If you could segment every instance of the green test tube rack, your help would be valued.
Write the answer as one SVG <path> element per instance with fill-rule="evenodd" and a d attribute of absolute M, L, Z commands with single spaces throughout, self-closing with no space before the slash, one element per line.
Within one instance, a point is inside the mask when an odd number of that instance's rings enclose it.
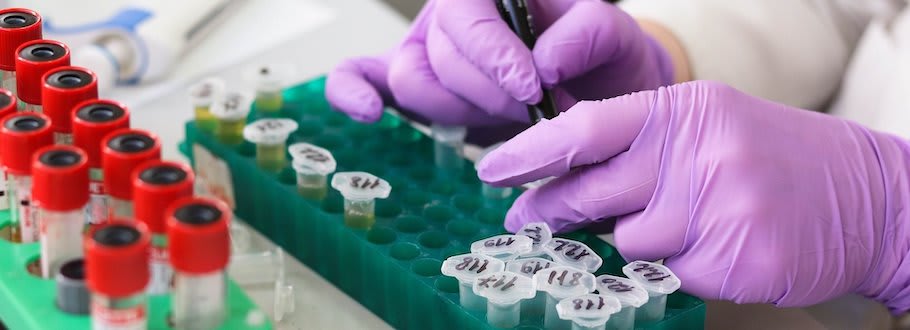
<path fill-rule="evenodd" d="M 43 279 L 28 272 L 27 266 L 38 259 L 40 252 L 40 243 L 17 244 L 0 237 L 0 322 L 9 329 L 52 330 L 67 329 L 91 329 L 90 319 L 89 315 L 73 315 L 62 312 L 54 305 L 56 286 L 53 279 Z M 267 314 L 257 309 L 255 305 L 235 283 L 229 281 L 227 297 L 227 318 L 219 329 L 255 329 L 259 330 L 272 329 Z M 148 329 L 153 330 L 173 329 L 168 322 L 171 304 L 169 295 L 148 297 Z M 8 212 L 0 212 L 0 233 L 8 232 L 10 223 Z M 262 313 L 261 319 L 267 319 L 257 325 L 250 325 L 246 322 L 257 318 L 248 316 L 252 313 Z"/>
<path fill-rule="evenodd" d="M 506 232 L 503 226 L 504 215 L 516 196 L 504 200 L 483 200 L 481 186 L 471 165 L 458 175 L 444 174 L 433 168 L 433 141 L 388 111 L 378 123 L 369 125 L 355 122 L 331 109 L 324 97 L 324 77 L 283 90 L 284 103 L 279 116 L 296 120 L 300 126 L 287 143 L 308 142 L 332 151 L 338 165 L 338 171 L 364 171 L 385 179 L 393 186 L 389 199 L 376 200 L 376 223 L 370 229 L 353 229 L 345 226 L 343 218 L 343 198 L 332 188 L 322 200 L 305 199 L 297 193 L 295 172 L 289 165 L 277 174 L 257 168 L 254 145 L 247 142 L 234 146 L 218 144 L 215 138 L 199 130 L 191 123 L 186 124 L 186 139 L 181 148 L 191 158 L 195 147 L 200 146 L 227 165 L 232 183 L 237 215 L 336 286 L 394 327 L 410 329 L 492 329 L 483 313 L 467 311 L 459 305 L 459 285 L 456 279 L 441 275 L 440 268 L 446 257 L 469 252 L 472 241 Z M 665 319 L 655 323 L 638 325 L 637 329 L 700 329 L 704 327 L 706 305 L 700 299 L 677 291 L 668 297 Z M 622 274 L 621 267 L 626 264 L 614 248 L 592 234 L 582 231 L 563 236 L 584 242 L 604 259 L 604 264 L 595 274 Z M 522 317 L 519 329 L 542 329 L 543 317 Z M 249 122 L 263 116 L 274 117 L 276 113 L 258 114 L 253 110 Z"/>

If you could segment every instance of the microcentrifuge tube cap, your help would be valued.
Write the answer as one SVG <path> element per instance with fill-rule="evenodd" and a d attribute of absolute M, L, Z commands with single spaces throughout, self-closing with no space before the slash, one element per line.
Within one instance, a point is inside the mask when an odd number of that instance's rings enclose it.
<path fill-rule="evenodd" d="M 328 175 L 336 170 L 337 164 L 331 152 L 323 148 L 307 143 L 296 143 L 288 147 L 289 153 L 293 159 L 292 166 L 297 173 L 312 173 L 322 175 Z"/>
<path fill-rule="evenodd" d="M 619 300 L 622 307 L 630 307 L 637 308 L 645 304 L 649 299 L 648 292 L 641 288 L 638 283 L 627 278 L 605 274 L 597 277 L 596 285 L 598 293 L 614 297 Z"/>
<path fill-rule="evenodd" d="M 246 75 L 249 79 L 253 81 L 256 86 L 256 90 L 266 92 L 277 92 L 281 90 L 287 79 L 294 72 L 294 67 L 290 65 L 280 64 L 269 64 L 256 67 Z"/>
<path fill-rule="evenodd" d="M 604 325 L 609 319 L 611 315 L 621 311 L 621 304 L 616 298 L 597 294 L 584 294 L 567 298 L 560 301 L 556 306 L 557 313 L 561 319 L 572 321 L 577 324 L 586 327 L 596 327 Z"/>
<path fill-rule="evenodd" d="M 553 236 L 552 230 L 547 223 L 541 222 L 530 222 L 532 223 L 527 223 L 516 232 L 516 235 L 523 235 L 529 237 L 533 241 L 531 253 L 537 253 L 542 251 L 544 246 L 552 240 Z"/>
<path fill-rule="evenodd" d="M 363 172 L 341 172 L 334 175 L 331 182 L 331 186 L 340 192 L 345 199 L 350 200 L 359 200 L 382 199 L 386 198 L 390 195 L 392 188 L 388 182 L 369 173 Z"/>
<path fill-rule="evenodd" d="M 603 262 L 602 258 L 586 245 L 577 241 L 561 238 L 552 238 L 544 247 L 544 251 L 557 263 L 585 270 L 589 272 L 594 272 L 601 266 Z"/>
<path fill-rule="evenodd" d="M 210 106 L 214 101 L 223 96 L 226 89 L 226 85 L 224 80 L 214 77 L 208 77 L 190 86 L 188 92 L 194 106 Z"/>
<path fill-rule="evenodd" d="M 464 283 L 470 283 L 479 277 L 503 271 L 505 267 L 503 261 L 486 255 L 474 253 L 451 256 L 443 262 L 441 269 L 441 273 L 447 276 L 454 277 Z"/>
<path fill-rule="evenodd" d="M 517 303 L 522 300 L 533 298 L 536 294 L 536 288 L 533 281 L 529 278 L 513 272 L 505 271 L 501 271 L 481 276 L 474 279 L 472 290 L 477 295 L 487 298 L 489 302 L 500 305 L 511 305 Z"/>
<path fill-rule="evenodd" d="M 530 278 L 539 271 L 553 267 L 558 265 L 554 262 L 546 259 L 536 257 L 527 258 L 512 260 L 506 262 L 506 270 L 520 274 Z"/>
<path fill-rule="evenodd" d="M 589 293 L 593 291 L 595 286 L 595 278 L 593 274 L 579 269 L 567 266 L 557 266 L 537 272 L 532 279 L 536 283 L 538 290 L 546 292 L 558 299 L 562 299 L 573 296 Z"/>
<path fill-rule="evenodd" d="M 633 261 L 622 268 L 623 273 L 650 293 L 665 294 L 671 294 L 680 288 L 681 283 L 679 279 L 670 269 L 663 265 L 645 261 Z"/>
<path fill-rule="evenodd" d="M 226 93 L 223 96 L 216 98 L 214 102 L 210 105 L 209 112 L 218 119 L 227 120 L 238 120 L 245 119 L 250 111 L 250 98 L 240 93 L 232 92 Z"/>
<path fill-rule="evenodd" d="M 448 142 L 463 141 L 467 134 L 467 128 L 463 126 L 450 126 L 434 124 L 431 127 L 431 134 L 434 140 L 441 142 Z"/>
<path fill-rule="evenodd" d="M 507 235 L 499 235 L 479 240 L 472 243 L 470 248 L 472 253 L 477 253 L 489 255 L 498 258 L 507 260 L 522 254 L 530 252 L 532 248 L 532 239 L 526 236 L 506 234 Z"/>
<path fill-rule="evenodd" d="M 266 118 L 268 119 L 261 119 L 249 124 L 244 128 L 243 133 L 244 138 L 256 144 L 276 144 L 285 142 L 290 134 L 297 130 L 298 125 L 294 120 L 281 118 L 281 119 Z"/>

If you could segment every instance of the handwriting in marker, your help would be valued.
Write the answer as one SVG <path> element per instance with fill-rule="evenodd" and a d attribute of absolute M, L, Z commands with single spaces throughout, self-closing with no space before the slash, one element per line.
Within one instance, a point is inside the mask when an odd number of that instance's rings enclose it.
<path fill-rule="evenodd" d="M 491 247 L 510 246 L 515 241 L 513 237 L 508 237 L 504 239 L 503 237 L 500 237 L 496 239 L 491 239 L 484 242 L 484 246 L 487 247 Z"/>
<path fill-rule="evenodd" d="M 542 236 L 541 234 L 542 228 L 538 226 L 536 226 L 532 228 L 526 228 L 522 231 L 533 240 L 535 244 L 540 243 Z M 533 236 L 531 235 L 527 235 L 529 234 L 533 234 Z"/>
<path fill-rule="evenodd" d="M 621 282 L 611 278 L 605 278 L 600 282 L 607 284 L 607 288 L 612 291 L 617 293 L 626 292 L 632 291 L 633 287 Z"/>

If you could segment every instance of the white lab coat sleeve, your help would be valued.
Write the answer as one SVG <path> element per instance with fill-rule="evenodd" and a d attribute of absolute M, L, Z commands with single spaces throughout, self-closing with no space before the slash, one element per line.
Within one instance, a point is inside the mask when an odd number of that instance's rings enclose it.
<path fill-rule="evenodd" d="M 872 18 L 896 13 L 905 2 L 900 0 L 772 0 L 750 1 L 710 0 L 625 0 L 619 5 L 634 17 L 650 19 L 667 27 L 677 38 L 686 50 L 694 79 L 706 79 L 722 81 L 753 95 L 806 109 L 822 110 L 837 91 L 853 50 L 865 27 Z"/>

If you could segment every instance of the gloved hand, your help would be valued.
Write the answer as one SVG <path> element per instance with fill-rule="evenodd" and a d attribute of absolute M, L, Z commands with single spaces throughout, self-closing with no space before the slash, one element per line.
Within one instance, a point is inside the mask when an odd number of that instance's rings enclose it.
<path fill-rule="evenodd" d="M 782 306 L 804 306 L 853 292 L 877 299 L 898 312 L 910 309 L 910 232 L 910 144 L 896 137 L 873 131 L 849 121 L 756 99 L 719 83 L 695 82 L 600 101 L 582 102 L 553 120 L 541 122 L 499 147 L 479 162 L 479 178 L 494 185 L 511 186 L 550 176 L 559 177 L 538 189 L 526 191 L 507 214 L 506 228 L 515 232 L 523 223 L 544 220 L 560 232 L 575 229 L 608 217 L 619 217 L 615 230 L 615 244 L 625 259 L 663 260 L 681 278 L 683 290 L 705 298 L 730 300 L 740 303 L 772 303 Z"/>
<path fill-rule="evenodd" d="M 642 31 L 631 17 L 610 4 L 597 0 L 544 0 L 528 1 L 540 39 L 533 50 L 529 50 L 507 26 L 491 0 L 431 0 L 421 11 L 401 45 L 382 56 L 351 59 L 342 63 L 328 75 L 326 95 L 330 103 L 356 120 L 370 122 L 379 119 L 384 104 L 397 105 L 418 118 L 446 125 L 487 126 L 527 126 L 528 116 L 525 105 L 540 102 L 542 95 L 541 84 L 550 87 L 558 86 L 556 97 L 564 110 L 580 99 L 600 99 L 669 84 L 673 79 L 673 69 L 666 51 Z"/>

